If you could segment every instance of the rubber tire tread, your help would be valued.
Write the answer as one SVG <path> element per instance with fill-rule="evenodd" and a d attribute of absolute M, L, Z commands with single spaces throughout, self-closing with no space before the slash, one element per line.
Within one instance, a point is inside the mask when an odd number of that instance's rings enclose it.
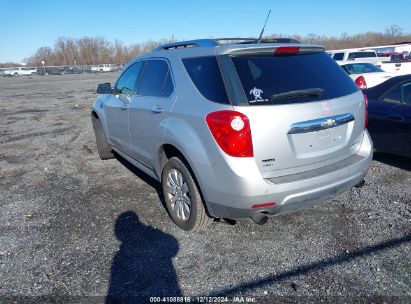
<path fill-rule="evenodd" d="M 186 161 L 177 157 L 173 157 L 169 159 L 164 167 L 162 175 L 162 187 L 169 215 L 177 226 L 186 231 L 196 232 L 206 229 L 214 220 L 214 218 L 210 217 L 207 212 L 197 184 Z M 173 168 L 177 169 L 184 177 L 189 188 L 190 197 L 192 205 L 189 220 L 184 222 L 174 217 L 166 196 L 167 178 L 168 172 Z"/>
<path fill-rule="evenodd" d="M 101 160 L 113 159 L 115 157 L 110 146 L 108 142 L 104 131 L 101 123 L 99 119 L 93 116 L 92 117 L 92 121 L 94 132 L 96 137 L 96 141 L 98 153 Z"/>

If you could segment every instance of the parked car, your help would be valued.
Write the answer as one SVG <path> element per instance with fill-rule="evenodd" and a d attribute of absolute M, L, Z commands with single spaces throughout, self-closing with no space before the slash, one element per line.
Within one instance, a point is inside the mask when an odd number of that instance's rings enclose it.
<path fill-rule="evenodd" d="M 392 77 L 398 76 L 394 73 L 389 73 L 384 71 L 375 65 L 370 63 L 360 62 L 338 62 L 340 65 L 355 82 L 357 86 L 361 89 L 369 88 L 379 84 L 383 82 Z"/>
<path fill-rule="evenodd" d="M 84 72 L 80 69 L 74 66 L 64 66 L 64 70 L 61 72 L 64 74 L 79 74 Z"/>
<path fill-rule="evenodd" d="M 26 67 L 13 67 L 5 70 L 4 73 L 5 76 L 33 76 L 37 74 L 37 70 L 36 68 Z"/>
<path fill-rule="evenodd" d="M 63 66 L 46 66 L 44 67 L 39 67 L 38 70 L 38 74 L 41 75 L 63 75 L 67 73 L 65 67 Z"/>
<path fill-rule="evenodd" d="M 365 50 L 357 49 L 353 49 L 331 50 L 327 51 L 327 54 L 331 56 L 334 60 L 339 61 L 343 61 L 361 59 L 377 58 L 378 57 L 377 53 L 373 50 Z"/>
<path fill-rule="evenodd" d="M 324 51 L 324 47 L 297 43 L 257 43 L 257 39 L 234 43 L 222 43 L 217 39 L 203 39 L 162 45 L 149 54 L 138 57 L 131 61 L 113 84 L 107 83 L 98 85 L 97 92 L 101 94 L 92 105 L 92 119 L 100 159 L 113 158 L 115 152 L 161 183 L 167 208 L 172 219 L 182 229 L 195 231 L 207 226 L 216 218 L 250 218 L 257 224 L 265 224 L 268 215 L 278 215 L 301 209 L 325 200 L 362 182 L 372 159 L 372 142 L 366 129 L 367 113 L 366 101 L 362 93 L 344 71 Z"/>
<path fill-rule="evenodd" d="M 375 149 L 379 151 L 387 152 L 404 156 L 411 157 L 411 75 L 404 75 L 391 78 L 385 82 L 370 89 L 363 90 L 364 94 L 368 97 L 369 119 L 368 129 L 373 140 Z"/>
<path fill-rule="evenodd" d="M 101 65 L 93 66 L 91 67 L 91 71 L 94 72 L 111 72 L 117 70 L 117 65 L 113 64 L 99 64 Z"/>

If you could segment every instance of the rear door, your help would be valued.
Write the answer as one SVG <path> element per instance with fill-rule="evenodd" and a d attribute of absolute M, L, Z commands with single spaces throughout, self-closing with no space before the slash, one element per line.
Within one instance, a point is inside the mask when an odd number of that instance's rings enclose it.
<path fill-rule="evenodd" d="M 139 87 L 137 95 L 133 97 L 130 107 L 129 125 L 131 148 L 131 155 L 141 163 L 152 169 L 157 155 L 157 150 L 163 142 L 165 126 L 167 124 L 172 106 L 175 100 L 174 85 L 171 70 L 167 60 L 159 58 L 147 60 Z"/>
<path fill-rule="evenodd" d="M 363 135 L 364 127 L 364 101 L 363 96 L 349 77 L 325 52 L 289 53 L 276 55 L 273 51 L 272 54 L 232 56 L 231 58 L 238 75 L 247 100 L 246 104 L 234 107 L 234 109 L 247 115 L 250 121 L 255 159 L 263 176 L 268 177 L 290 174 L 323 166 L 351 156 L 356 152 Z"/>

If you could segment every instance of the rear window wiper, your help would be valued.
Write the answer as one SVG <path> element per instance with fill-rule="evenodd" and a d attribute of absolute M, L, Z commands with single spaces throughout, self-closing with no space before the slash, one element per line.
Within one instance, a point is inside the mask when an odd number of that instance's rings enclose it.
<path fill-rule="evenodd" d="M 295 90 L 281 93 L 275 94 L 271 96 L 269 101 L 286 99 L 291 98 L 316 98 L 320 97 L 323 93 L 325 89 L 317 88 L 311 88 L 307 89 Z"/>

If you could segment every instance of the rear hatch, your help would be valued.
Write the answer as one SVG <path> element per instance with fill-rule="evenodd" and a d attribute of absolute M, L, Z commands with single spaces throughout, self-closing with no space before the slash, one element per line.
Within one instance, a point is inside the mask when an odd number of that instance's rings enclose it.
<path fill-rule="evenodd" d="M 349 157 L 357 152 L 364 130 L 364 115 L 365 109 L 363 96 L 351 79 L 321 48 L 296 46 L 266 48 L 262 51 L 256 48 L 255 54 L 249 47 L 245 52 L 238 50 L 228 55 L 236 72 L 245 101 L 234 103 L 234 110 L 244 113 L 249 118 L 252 136 L 254 157 L 262 175 L 266 178 L 298 173 L 328 165 Z"/>

